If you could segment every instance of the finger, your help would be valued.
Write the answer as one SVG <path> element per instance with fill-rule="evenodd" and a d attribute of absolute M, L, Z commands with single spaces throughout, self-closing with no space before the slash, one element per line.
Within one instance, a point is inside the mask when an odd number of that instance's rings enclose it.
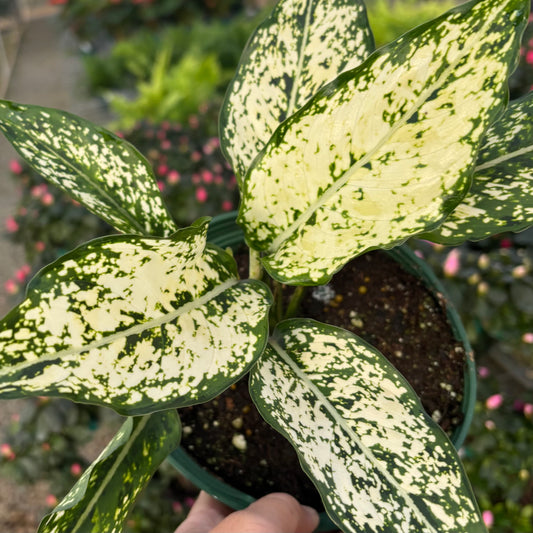
<path fill-rule="evenodd" d="M 196 501 L 192 507 L 187 517 L 176 530 L 175 533 L 207 533 L 224 519 L 232 510 L 203 491 L 199 495 Z"/>
<path fill-rule="evenodd" d="M 234 512 L 212 529 L 210 533 L 238 533 L 242 532 L 251 533 L 312 533 L 318 525 L 319 520 L 317 512 L 312 508 L 300 505 L 295 498 L 287 494 L 279 493 L 273 493 L 258 500 L 242 511 Z"/>

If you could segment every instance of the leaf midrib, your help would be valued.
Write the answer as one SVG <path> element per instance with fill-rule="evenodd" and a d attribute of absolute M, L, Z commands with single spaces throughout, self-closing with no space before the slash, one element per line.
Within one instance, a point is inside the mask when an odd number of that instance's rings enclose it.
<path fill-rule="evenodd" d="M 503 163 L 509 160 L 514 159 L 520 156 L 533 151 L 533 145 L 530 145 L 514 151 L 493 159 L 475 167 L 474 173 L 480 172 L 489 168 L 495 167 L 499 164 Z"/>
<path fill-rule="evenodd" d="M 73 528 L 72 533 L 78 532 L 83 525 L 87 517 L 92 511 L 99 499 L 101 495 L 112 479 L 132 447 L 138 437 L 142 432 L 148 423 L 152 415 L 148 415 L 143 417 L 128 439 L 111 467 L 108 471 L 104 479 L 86 507 L 84 511 Z"/>
<path fill-rule="evenodd" d="M 428 521 L 416 505 L 411 497 L 388 471 L 381 464 L 370 449 L 364 445 L 358 436 L 346 422 L 342 416 L 337 411 L 334 406 L 329 400 L 300 367 L 296 363 L 279 344 L 276 340 L 271 338 L 269 342 L 279 356 L 291 369 L 296 374 L 298 378 L 304 382 L 325 408 L 335 421 L 361 449 L 366 456 L 369 457 L 372 463 L 380 473 L 391 485 L 396 487 L 398 491 L 410 505 L 418 519 L 422 523 L 426 525 L 431 533 L 439 533 Z"/>
<path fill-rule="evenodd" d="M 334 182 L 327 190 L 282 232 L 273 240 L 268 250 L 269 253 L 274 253 L 281 247 L 283 243 L 291 237 L 300 227 L 304 226 L 314 213 L 324 205 L 343 188 L 357 171 L 370 161 L 379 150 L 390 140 L 397 130 L 404 126 L 411 117 L 416 113 L 431 94 L 438 88 L 442 86 L 445 81 L 464 57 L 465 57 L 475 48 L 471 45 L 467 50 L 463 49 L 463 53 L 446 69 L 442 73 L 439 78 L 424 91 L 405 115 L 389 129 L 388 133 L 364 156 L 353 165 L 346 170 L 343 177 Z M 498 14 L 496 14 L 488 20 L 479 33 L 492 24 Z"/>
<path fill-rule="evenodd" d="M 33 360 L 26 360 L 17 364 L 0 368 L 0 377 L 8 375 L 12 375 L 27 368 L 31 368 L 35 364 L 40 365 L 44 362 L 50 362 L 76 354 L 81 354 L 96 349 L 100 348 L 122 338 L 141 333 L 147 330 L 159 327 L 170 322 L 178 317 L 202 306 L 218 296 L 230 288 L 238 284 L 240 280 L 232 279 L 218 285 L 215 289 L 208 292 L 191 302 L 189 302 L 172 312 L 131 327 L 125 330 L 103 337 L 84 346 L 62 350 L 58 352 L 48 354 Z"/>
<path fill-rule="evenodd" d="M 314 0 L 311 0 L 307 3 L 305 17 L 305 22 L 302 34 L 302 36 L 299 48 L 298 60 L 295 71 L 293 84 L 290 95 L 285 118 L 290 117 L 294 112 L 296 108 L 296 100 L 299 93 L 301 75 L 302 77 L 304 58 L 309 36 L 311 13 L 313 9 Z"/>

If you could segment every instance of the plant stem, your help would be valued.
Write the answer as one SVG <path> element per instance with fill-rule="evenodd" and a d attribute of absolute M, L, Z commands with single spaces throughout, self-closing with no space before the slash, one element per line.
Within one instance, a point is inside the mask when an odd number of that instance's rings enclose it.
<path fill-rule="evenodd" d="M 249 275 L 250 279 L 261 280 L 262 276 L 262 268 L 260 260 L 260 255 L 258 251 L 252 250 L 250 247 L 249 254 Z"/>
<path fill-rule="evenodd" d="M 305 293 L 305 286 L 297 286 L 292 296 L 291 297 L 285 313 L 285 319 L 291 318 L 296 315 L 303 297 Z"/>

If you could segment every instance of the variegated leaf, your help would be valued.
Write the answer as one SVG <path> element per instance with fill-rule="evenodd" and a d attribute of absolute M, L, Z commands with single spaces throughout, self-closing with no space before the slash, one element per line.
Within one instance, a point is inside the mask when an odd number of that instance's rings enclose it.
<path fill-rule="evenodd" d="M 219 248 L 206 244 L 207 220 L 201 220 L 195 225 L 178 232 L 170 239 L 114 236 L 95 240 L 80 247 L 42 270 L 30 283 L 26 299 L 0 322 L 0 399 L 39 395 L 64 397 L 77 401 L 106 405 L 123 414 L 134 415 L 208 400 L 222 391 L 247 371 L 266 343 L 271 292 L 261 281 L 238 281 L 234 259 Z"/>
<path fill-rule="evenodd" d="M 60 188 L 101 218 L 122 232 L 146 235 L 167 236 L 175 232 L 177 228 L 163 203 L 152 169 L 144 157 L 129 143 L 103 128 L 97 126 L 86 120 L 66 112 L 38 106 L 24 105 L 0 100 L 0 129 L 15 148 L 39 174 Z"/>
<path fill-rule="evenodd" d="M 424 236 L 430 240 L 444 244 L 458 244 L 467 240 L 479 240 L 504 231 L 520 231 L 533 224 L 533 92 L 512 103 L 502 117 L 488 131 L 478 158 L 471 189 L 467 195 L 440 227 Z"/>
<path fill-rule="evenodd" d="M 76 484 L 50 515 L 46 515 L 41 524 L 37 533 L 122 533 L 123 524 L 137 497 L 148 482 L 157 468 L 179 443 L 181 431 L 179 419 L 176 411 L 172 410 L 141 417 L 127 419 L 117 434 L 94 463 L 86 470 Z"/>
<path fill-rule="evenodd" d="M 360 67 L 345 73 L 321 90 L 311 101 L 279 127 L 247 175 L 239 219 L 245 229 L 247 242 L 256 249 L 267 252 L 263 262 L 269 273 L 279 281 L 296 284 L 323 284 L 351 258 L 373 248 L 395 246 L 410 236 L 435 228 L 469 190 L 475 155 L 485 131 L 501 112 L 505 104 L 507 76 L 516 63 L 521 33 L 527 20 L 528 0 L 484 0 L 460 6 L 432 22 L 420 26 L 374 54 Z"/>
<path fill-rule="evenodd" d="M 368 23 L 363 0 L 281 0 L 270 17 L 261 24 L 251 38 L 243 54 L 235 76 L 229 87 L 220 117 L 221 145 L 227 159 L 232 163 L 241 185 L 242 180 L 252 161 L 264 146 L 278 125 L 298 109 L 324 85 L 345 70 L 358 66 L 374 49 L 373 39 Z"/>
<path fill-rule="evenodd" d="M 296 319 L 278 323 L 270 345 L 251 372 L 250 390 L 254 400 L 263 417 L 289 440 L 297 451 L 302 465 L 320 492 L 326 509 L 333 521 L 346 533 L 402 533 L 418 531 L 426 533 L 480 533 L 485 531 L 473 494 L 454 447 L 443 432 L 424 411 L 416 394 L 403 377 L 377 350 L 358 337 L 344 330 L 310 320 Z"/>

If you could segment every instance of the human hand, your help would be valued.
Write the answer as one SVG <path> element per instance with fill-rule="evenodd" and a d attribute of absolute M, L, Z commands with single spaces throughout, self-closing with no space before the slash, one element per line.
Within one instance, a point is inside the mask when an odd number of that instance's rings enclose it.
<path fill-rule="evenodd" d="M 312 508 L 300 505 L 295 498 L 287 494 L 281 493 L 275 493 L 262 497 L 242 511 L 232 511 L 232 510 L 202 491 L 185 520 L 174 533 L 312 533 L 318 525 L 319 520 L 317 512 Z"/>

